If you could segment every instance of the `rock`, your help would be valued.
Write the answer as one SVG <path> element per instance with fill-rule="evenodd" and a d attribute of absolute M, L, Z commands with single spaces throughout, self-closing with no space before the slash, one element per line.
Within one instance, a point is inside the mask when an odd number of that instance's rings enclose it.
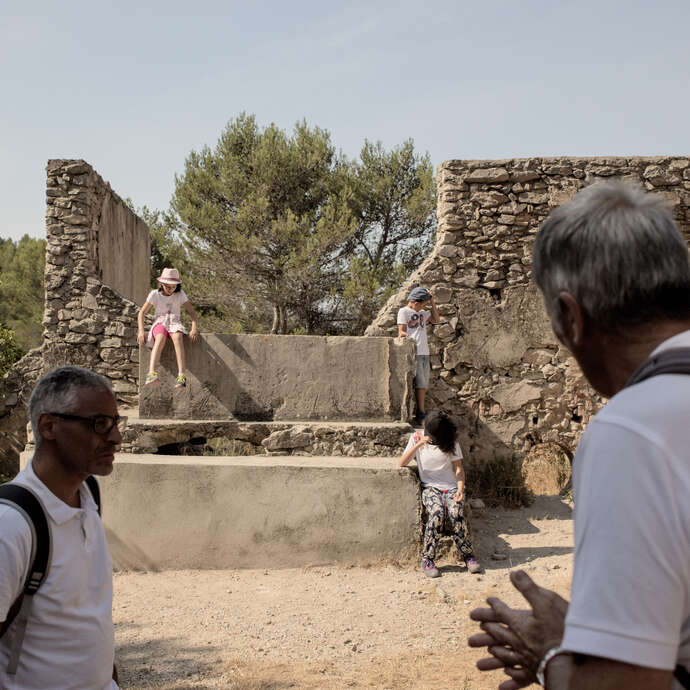
<path fill-rule="evenodd" d="M 530 401 L 541 399 L 541 388 L 530 384 L 525 381 L 521 381 L 514 384 L 502 384 L 494 388 L 490 393 L 491 397 L 499 403 L 504 411 L 508 413 L 517 411 L 526 405 Z"/>
<path fill-rule="evenodd" d="M 273 432 L 260 443 L 269 451 L 274 451 L 280 449 L 290 449 L 304 447 L 310 445 L 314 438 L 311 434 L 303 431 L 301 426 Z"/>
<path fill-rule="evenodd" d="M 493 208 L 502 205 L 509 201 L 509 199 L 506 195 L 496 191 L 489 191 L 485 192 L 476 192 L 472 195 L 471 200 L 482 207 L 489 208 Z"/>
<path fill-rule="evenodd" d="M 501 167 L 494 168 L 478 168 L 469 173 L 465 178 L 465 183 L 499 183 L 508 181 L 510 177 L 506 169 Z"/>
<path fill-rule="evenodd" d="M 507 559 L 507 555 L 505 553 L 496 551 L 496 552 L 492 553 L 491 556 L 492 560 L 501 561 L 503 561 Z"/>
<path fill-rule="evenodd" d="M 485 508 L 485 504 L 482 500 L 478 498 L 476 498 L 468 500 L 470 507 L 474 510 L 481 510 Z"/>

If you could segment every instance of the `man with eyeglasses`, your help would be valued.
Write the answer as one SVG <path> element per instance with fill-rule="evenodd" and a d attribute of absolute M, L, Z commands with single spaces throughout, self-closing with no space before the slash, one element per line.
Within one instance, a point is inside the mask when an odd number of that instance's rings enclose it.
<path fill-rule="evenodd" d="M 120 429 L 126 421 L 118 415 L 116 400 L 108 380 L 86 369 L 67 365 L 51 371 L 38 382 L 29 400 L 29 415 L 36 447 L 32 461 L 11 481 L 32 491 L 42 504 L 50 530 L 52 551 L 46 578 L 34 596 L 15 671 L 7 672 L 16 625 L 12 624 L 0 641 L 0 689 L 40 690 L 44 688 L 110 690 L 117 688 L 114 660 L 114 632 L 112 618 L 112 564 L 96 502 L 85 482 L 90 475 L 106 476 L 112 472 L 115 451 L 122 440 Z M 13 604 L 22 592 L 32 556 L 32 532 L 28 522 L 17 509 L 0 504 L 0 622 L 6 619 Z"/>

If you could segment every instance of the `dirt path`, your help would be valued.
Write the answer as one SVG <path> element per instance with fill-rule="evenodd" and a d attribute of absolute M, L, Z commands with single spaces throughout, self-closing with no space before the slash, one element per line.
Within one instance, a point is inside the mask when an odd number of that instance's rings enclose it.
<path fill-rule="evenodd" d="M 114 615 L 122 688 L 238 688 L 269 690 L 287 688 L 455 688 L 470 690 L 496 688 L 499 674 L 483 675 L 474 669 L 479 653 L 466 647 L 466 638 L 476 630 L 466 615 L 490 595 L 498 595 L 516 606 L 521 602 L 508 583 L 508 572 L 517 566 L 526 569 L 539 583 L 568 596 L 572 561 L 572 525 L 569 505 L 555 497 L 541 497 L 530 507 L 517 510 L 485 510 L 474 518 L 476 550 L 486 572 L 475 577 L 454 564 L 454 558 L 440 559 L 444 576 L 435 580 L 426 579 L 415 565 L 380 564 L 369 567 L 311 567 L 283 570 L 185 571 L 115 574 Z M 504 552 L 506 561 L 492 560 L 491 553 Z"/>

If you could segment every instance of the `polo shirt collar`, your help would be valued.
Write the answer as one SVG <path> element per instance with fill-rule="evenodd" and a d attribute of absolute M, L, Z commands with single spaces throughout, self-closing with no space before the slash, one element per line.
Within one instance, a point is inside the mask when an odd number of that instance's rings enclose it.
<path fill-rule="evenodd" d="M 650 355 L 650 357 L 654 356 L 665 350 L 676 348 L 681 348 L 690 347 L 690 330 L 686 330 L 671 337 L 664 341 L 654 349 Z"/>
<path fill-rule="evenodd" d="M 84 482 L 79 487 L 80 494 L 81 508 L 73 508 L 57 497 L 38 477 L 33 469 L 31 460 L 17 478 L 24 481 L 18 481 L 34 491 L 41 501 L 47 514 L 55 524 L 60 525 L 80 514 L 82 510 L 91 511 L 97 511 L 97 506 Z"/>

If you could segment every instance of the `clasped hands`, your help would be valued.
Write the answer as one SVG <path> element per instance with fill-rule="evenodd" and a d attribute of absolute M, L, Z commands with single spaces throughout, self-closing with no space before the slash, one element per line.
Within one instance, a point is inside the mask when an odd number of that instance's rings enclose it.
<path fill-rule="evenodd" d="M 538 586 L 524 571 L 512 571 L 510 575 L 511 582 L 531 605 L 531 610 L 512 609 L 499 599 L 491 596 L 486 600 L 491 608 L 479 608 L 471 611 L 470 618 L 479 622 L 483 632 L 469 637 L 468 644 L 472 647 L 486 647 L 490 657 L 478 660 L 477 667 L 484 672 L 502 668 L 510 679 L 500 684 L 497 690 L 517 690 L 536 682 L 536 672 L 540 661 L 549 649 L 560 644 L 562 639 L 568 602 L 554 592 Z"/>

